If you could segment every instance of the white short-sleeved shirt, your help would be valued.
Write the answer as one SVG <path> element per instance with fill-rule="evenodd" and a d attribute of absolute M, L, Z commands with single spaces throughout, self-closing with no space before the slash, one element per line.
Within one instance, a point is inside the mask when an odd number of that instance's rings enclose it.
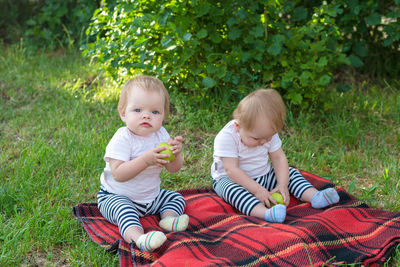
<path fill-rule="evenodd" d="M 164 127 L 161 127 L 160 130 L 154 133 L 149 137 L 144 137 L 133 134 L 127 127 L 121 127 L 116 132 L 106 147 L 106 152 L 104 158 L 106 165 L 100 179 L 102 185 L 106 191 L 117 194 L 126 196 L 138 203 L 148 203 L 153 201 L 159 193 L 160 189 L 160 179 L 161 167 L 155 166 L 150 166 L 137 175 L 135 178 L 125 182 L 117 182 L 112 175 L 109 163 L 109 159 L 111 158 L 123 161 L 129 161 L 141 155 L 145 152 L 158 146 L 162 142 L 167 142 L 170 136 Z"/>
<path fill-rule="evenodd" d="M 215 181 L 227 176 L 220 157 L 224 157 L 239 158 L 239 168 L 246 172 L 251 177 L 255 179 L 256 178 L 266 174 L 270 170 L 271 166 L 269 159 L 268 153 L 278 150 L 281 146 L 282 142 L 278 134 L 275 134 L 270 141 L 261 146 L 249 147 L 243 144 L 239 133 L 234 124 L 235 120 L 232 120 L 224 126 L 224 128 L 216 135 L 214 142 L 214 146 L 213 163 L 211 167 L 211 175 Z"/>

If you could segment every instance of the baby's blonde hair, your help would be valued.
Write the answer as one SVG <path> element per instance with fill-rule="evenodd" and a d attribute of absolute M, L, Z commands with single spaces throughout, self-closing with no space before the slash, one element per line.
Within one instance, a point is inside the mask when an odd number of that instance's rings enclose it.
<path fill-rule="evenodd" d="M 126 109 L 129 93 L 133 90 L 131 89 L 137 88 L 141 89 L 145 91 L 157 92 L 164 96 L 164 120 L 166 120 L 168 116 L 169 112 L 170 97 L 164 85 L 158 78 L 150 76 L 143 75 L 139 75 L 125 83 L 125 84 L 121 92 L 119 101 L 118 106 L 118 110 L 124 110 Z"/>
<path fill-rule="evenodd" d="M 259 89 L 254 91 L 241 100 L 236 108 L 233 113 L 233 117 L 239 122 L 241 127 L 246 130 L 250 131 L 254 129 L 256 123 L 258 118 L 265 118 L 270 120 L 271 126 L 278 132 L 282 131 L 286 115 L 286 109 L 282 98 L 276 90 L 272 89 Z"/>

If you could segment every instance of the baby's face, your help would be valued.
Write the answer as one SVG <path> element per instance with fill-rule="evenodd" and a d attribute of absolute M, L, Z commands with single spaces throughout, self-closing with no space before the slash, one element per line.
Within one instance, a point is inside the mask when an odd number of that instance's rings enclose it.
<path fill-rule="evenodd" d="M 254 128 L 250 130 L 244 129 L 240 126 L 240 121 L 236 126 L 236 128 L 239 132 L 241 139 L 242 143 L 247 146 L 250 147 L 262 146 L 263 145 L 267 142 L 271 141 L 272 137 L 277 133 L 274 129 L 266 119 L 262 119 L 264 120 L 258 120 L 255 127 Z"/>
<path fill-rule="evenodd" d="M 164 116 L 164 102 L 165 100 L 162 94 L 158 92 L 146 91 L 139 88 L 134 88 L 129 94 L 126 109 L 120 113 L 121 118 L 125 123 L 129 130 L 133 133 L 140 136 L 149 136 L 153 133 L 157 131 L 161 128 Z"/>

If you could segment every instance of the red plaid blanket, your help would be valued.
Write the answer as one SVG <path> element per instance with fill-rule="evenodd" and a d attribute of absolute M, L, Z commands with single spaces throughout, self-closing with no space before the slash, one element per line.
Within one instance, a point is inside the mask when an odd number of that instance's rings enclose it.
<path fill-rule="evenodd" d="M 168 239 L 159 249 L 152 253 L 142 252 L 123 241 L 116 226 L 109 223 L 102 217 L 97 208 L 97 204 L 79 204 L 73 208 L 74 217 L 80 221 L 92 240 L 108 250 L 118 250 L 120 266 L 139 266 L 151 264 L 158 266 L 308 266 L 330 265 L 336 263 L 358 263 L 371 266 L 383 263 L 400 241 L 400 213 L 369 208 L 366 204 L 354 198 L 339 187 L 335 187 L 338 191 L 341 198 L 340 203 L 327 209 L 318 210 L 311 208 L 310 204 L 300 202 L 292 197 L 287 212 L 287 217 L 283 224 L 269 223 L 259 219 L 243 215 L 222 200 L 210 189 L 189 189 L 180 191 L 187 203 L 185 213 L 190 216 L 190 224 L 185 232 L 165 233 Z M 318 189 L 336 186 L 330 182 L 307 172 L 301 173 Z M 140 219 L 145 231 L 162 230 L 158 225 L 159 216 L 154 215 Z"/>

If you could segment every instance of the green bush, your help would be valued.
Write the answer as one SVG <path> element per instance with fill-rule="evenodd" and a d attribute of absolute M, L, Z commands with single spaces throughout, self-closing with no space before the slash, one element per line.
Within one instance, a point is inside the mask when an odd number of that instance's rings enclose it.
<path fill-rule="evenodd" d="M 382 77 L 398 78 L 400 74 L 400 53 L 399 49 L 400 45 L 400 0 L 383 1 L 349 0 L 338 0 L 332 1 L 340 13 L 336 20 L 338 26 L 342 34 L 344 50 L 349 56 L 352 65 L 358 68 L 362 72 L 367 74 L 371 77 L 384 78 Z"/>
<path fill-rule="evenodd" d="M 16 3 L 12 0 L 0 0 L 0 39 L 6 43 L 10 43 L 18 41 L 23 34 L 24 30 L 21 22 L 23 22 L 26 18 L 31 16 L 32 12 L 33 4 L 28 0 L 21 0 Z"/>
<path fill-rule="evenodd" d="M 101 7 L 94 14 L 88 33 L 91 38 L 97 40 L 84 46 L 86 55 L 97 58 L 117 81 L 122 82 L 126 77 L 138 72 L 159 76 L 170 89 L 184 93 L 195 102 L 204 100 L 210 97 L 219 97 L 226 100 L 237 100 L 255 88 L 270 86 L 278 89 L 291 103 L 306 105 L 319 97 L 332 80 L 332 71 L 340 65 L 348 62 L 339 43 L 340 33 L 334 22 L 337 11 L 334 7 L 327 5 L 306 8 L 302 7 L 302 1 L 279 1 L 225 0 L 217 1 L 213 0 L 153 1 L 146 0 L 126 1 L 103 1 Z"/>
<path fill-rule="evenodd" d="M 70 46 L 81 45 L 80 41 L 85 37 L 84 33 L 87 27 L 94 10 L 99 7 L 99 1 L 87 0 L 70 0 L 66 1 L 52 0 L 21 0 L 17 1 L 7 0 L 0 0 L 2 8 L 0 12 L 0 33 L 4 42 L 9 43 L 17 42 L 21 37 L 28 48 L 43 48 L 54 49 L 60 47 L 66 47 Z"/>

